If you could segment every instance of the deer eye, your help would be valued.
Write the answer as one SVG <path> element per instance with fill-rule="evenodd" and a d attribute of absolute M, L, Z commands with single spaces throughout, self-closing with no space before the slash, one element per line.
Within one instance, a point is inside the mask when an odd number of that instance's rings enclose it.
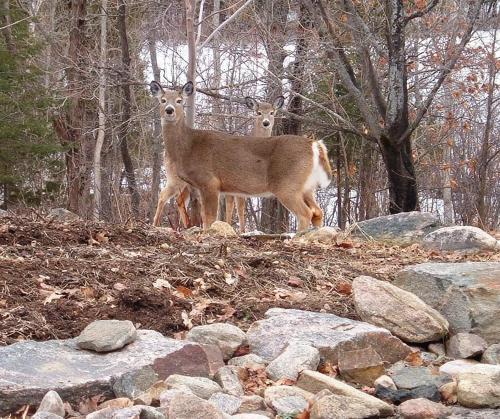
<path fill-rule="evenodd" d="M 272 111 L 271 110 L 270 115 L 274 115 L 274 111 Z"/>
<path fill-rule="evenodd" d="M 258 115 L 262 115 L 262 112 L 260 111 L 257 112 Z"/>
<path fill-rule="evenodd" d="M 161 103 L 166 103 L 166 99 L 162 98 L 161 101 Z"/>
<path fill-rule="evenodd" d="M 177 105 L 178 104 L 182 103 L 182 99 L 180 98 L 179 97 L 176 101 Z"/>

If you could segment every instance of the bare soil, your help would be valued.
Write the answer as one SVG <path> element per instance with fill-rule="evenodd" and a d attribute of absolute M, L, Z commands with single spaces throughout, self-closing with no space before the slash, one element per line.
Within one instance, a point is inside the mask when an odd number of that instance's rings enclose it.
<path fill-rule="evenodd" d="M 157 330 L 166 335 L 179 337 L 194 325 L 218 321 L 229 321 L 245 329 L 254 321 L 260 319 L 271 306 L 329 312 L 343 317 L 356 318 L 351 295 L 351 282 L 357 275 L 370 275 L 389 282 L 398 271 L 407 265 L 430 261 L 500 260 L 500 256 L 491 251 L 474 255 L 444 254 L 426 251 L 415 245 L 408 248 L 345 239 L 331 245 L 303 244 L 292 241 L 225 238 L 203 235 L 188 235 L 167 229 L 156 229 L 146 225 L 114 225 L 84 222 L 58 223 L 38 217 L 1 218 L 0 225 L 0 345 L 8 345 L 24 339 L 42 340 L 75 337 L 91 320 L 112 318 L 131 320 L 139 327 Z"/>

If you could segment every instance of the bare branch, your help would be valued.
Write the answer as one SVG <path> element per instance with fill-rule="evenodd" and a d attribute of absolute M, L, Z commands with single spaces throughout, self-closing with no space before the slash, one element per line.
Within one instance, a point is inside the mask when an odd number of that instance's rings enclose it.
<path fill-rule="evenodd" d="M 405 17 L 405 25 L 410 21 L 416 18 L 418 18 L 423 16 L 431 11 L 439 2 L 439 0 L 431 0 L 427 5 L 426 7 Z"/>

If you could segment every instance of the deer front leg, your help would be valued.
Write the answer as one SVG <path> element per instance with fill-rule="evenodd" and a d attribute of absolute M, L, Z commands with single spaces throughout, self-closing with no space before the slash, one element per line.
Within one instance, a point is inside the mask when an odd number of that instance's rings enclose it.
<path fill-rule="evenodd" d="M 190 224 L 189 216 L 187 212 L 186 205 L 189 199 L 190 193 L 189 187 L 185 186 L 182 190 L 180 194 L 176 197 L 176 201 L 179 213 L 183 224 L 185 228 L 189 228 Z"/>
<path fill-rule="evenodd" d="M 231 225 L 232 221 L 232 217 L 234 209 L 234 200 L 235 200 L 234 196 L 228 195 L 225 196 L 226 212 L 226 222 Z"/>
<path fill-rule="evenodd" d="M 238 215 L 239 223 L 240 233 L 244 233 L 245 231 L 245 216 L 246 202 L 246 198 L 239 197 L 236 199 Z"/>
<path fill-rule="evenodd" d="M 205 189 L 200 189 L 201 203 L 202 216 L 203 224 L 203 229 L 208 230 L 217 217 L 219 200 L 219 191 L 215 188 L 207 188 Z"/>
<path fill-rule="evenodd" d="M 161 191 L 157 206 L 156 212 L 154 218 L 153 225 L 158 227 L 161 223 L 162 217 L 165 204 L 175 195 L 181 190 L 184 185 L 179 182 L 180 181 L 172 180 L 167 182 L 166 187 Z"/>

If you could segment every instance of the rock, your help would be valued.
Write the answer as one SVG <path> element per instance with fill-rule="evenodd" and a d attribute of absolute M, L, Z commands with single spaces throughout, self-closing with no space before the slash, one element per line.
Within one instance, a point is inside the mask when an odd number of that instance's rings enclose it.
<path fill-rule="evenodd" d="M 372 386 L 375 380 L 383 374 L 384 374 L 385 370 L 382 360 L 378 354 L 370 347 L 352 351 L 339 352 L 338 365 L 340 373 L 345 380 L 365 385 Z"/>
<path fill-rule="evenodd" d="M 372 396 L 354 388 L 345 383 L 328 376 L 315 371 L 303 371 L 300 375 L 297 386 L 312 393 L 317 393 L 322 390 L 326 389 L 331 391 L 333 394 L 348 396 L 358 400 L 365 405 L 377 409 L 382 417 L 393 415 L 394 413 L 392 406 Z"/>
<path fill-rule="evenodd" d="M 493 344 L 486 349 L 483 354 L 481 360 L 482 363 L 493 364 L 500 365 L 500 344 Z"/>
<path fill-rule="evenodd" d="M 233 236 L 237 236 L 237 234 L 231 225 L 223 221 L 215 221 L 207 231 L 208 235 L 209 234 L 226 237 Z"/>
<path fill-rule="evenodd" d="M 223 393 L 215 393 L 207 400 L 219 409 L 219 410 L 230 415 L 236 414 L 239 410 L 242 403 L 238 397 Z"/>
<path fill-rule="evenodd" d="M 64 404 L 61 398 L 57 392 L 51 390 L 51 391 L 47 392 L 43 398 L 38 408 L 36 413 L 46 412 L 47 413 L 51 413 L 61 417 L 65 416 Z"/>
<path fill-rule="evenodd" d="M 39 403 L 46 392 L 52 390 L 58 392 L 62 399 L 70 403 L 76 402 L 83 397 L 102 394 L 106 397 L 113 397 L 112 384 L 125 375 L 150 366 L 161 380 L 174 373 L 210 376 L 211 372 L 209 357 L 201 345 L 167 338 L 155 331 L 138 330 L 138 339 L 118 352 L 100 353 L 78 350 L 74 339 L 64 340 L 54 340 L 42 342 L 24 341 L 0 348 L 0 416 L 28 404 L 34 405 Z"/>
<path fill-rule="evenodd" d="M 269 363 L 259 356 L 251 353 L 249 354 L 238 357 L 233 358 L 228 361 L 228 365 L 244 367 L 250 367 L 248 366 L 259 367 L 265 367 Z"/>
<path fill-rule="evenodd" d="M 383 361 L 392 363 L 405 358 L 412 350 L 388 331 L 365 323 L 343 318 L 330 314 L 289 309 L 273 308 L 266 312 L 265 319 L 253 323 L 247 333 L 247 340 L 252 352 L 267 360 L 271 361 L 280 355 L 290 342 L 300 342 L 318 348 L 321 358 L 337 365 L 339 351 L 347 351 L 371 347 L 379 354 Z"/>
<path fill-rule="evenodd" d="M 387 282 L 377 280 L 368 276 L 361 276 L 354 279 L 353 284 L 353 295 L 356 312 L 362 320 L 374 325 L 385 328 L 406 342 L 417 343 L 423 343 L 440 339 L 448 333 L 448 322 L 440 313 L 426 304 L 418 297 Z"/>
<path fill-rule="evenodd" d="M 202 228 L 201 228 L 198 226 L 194 226 L 189 228 L 184 231 L 184 234 L 188 236 L 194 236 L 203 232 Z"/>
<path fill-rule="evenodd" d="M 310 419 L 358 419 L 378 417 L 379 413 L 378 409 L 366 405 L 357 399 L 347 396 L 334 394 L 322 398 L 314 403 L 310 413 Z"/>
<path fill-rule="evenodd" d="M 224 360 L 230 359 L 236 350 L 242 345 L 246 344 L 246 335 L 242 330 L 235 326 L 228 323 L 215 323 L 206 325 L 198 326 L 193 327 L 187 334 L 186 339 L 192 341 L 205 344 L 212 344 L 218 346 L 223 354 Z"/>
<path fill-rule="evenodd" d="M 488 346 L 485 340 L 479 336 L 469 333 L 457 333 L 448 340 L 446 344 L 446 352 L 448 357 L 459 359 L 472 358 L 482 354 Z"/>
<path fill-rule="evenodd" d="M 154 405 L 158 405 L 160 402 L 160 397 L 162 393 L 168 390 L 167 384 L 163 381 L 159 381 L 150 387 L 145 391 L 137 396 L 134 400 L 134 404 Z"/>
<path fill-rule="evenodd" d="M 463 406 L 474 408 L 496 408 L 500 407 L 500 371 L 493 369 L 489 372 L 473 373 L 462 373 L 458 375 L 457 394 L 458 403 Z"/>
<path fill-rule="evenodd" d="M 99 410 L 106 409 L 106 408 L 119 409 L 133 406 L 133 401 L 128 398 L 124 397 L 120 397 L 118 398 L 109 400 L 102 403 L 98 406 Z"/>
<path fill-rule="evenodd" d="M 268 406 L 272 408 L 280 415 L 289 415 L 302 412 L 308 407 L 309 400 L 313 398 L 314 395 L 300 388 L 293 386 L 288 386 L 280 385 L 266 388 L 264 394 L 265 401 Z"/>
<path fill-rule="evenodd" d="M 449 374 L 450 376 L 455 377 L 462 373 L 483 373 L 488 374 L 492 372 L 500 372 L 500 366 L 487 364 L 482 364 L 476 361 L 467 359 L 465 360 L 456 360 L 448 362 L 439 367 L 439 371 L 443 373 Z"/>
<path fill-rule="evenodd" d="M 49 211 L 48 217 L 54 220 L 62 222 L 69 222 L 79 220 L 80 218 L 78 215 L 64 208 L 54 208 Z"/>
<path fill-rule="evenodd" d="M 171 400 L 168 412 L 168 418 L 177 419 L 193 419 L 197 418 L 210 419 L 225 419 L 224 414 L 219 409 L 209 402 L 194 395 L 188 394 L 180 393 Z"/>
<path fill-rule="evenodd" d="M 497 320 L 500 316 L 500 288 L 497 281 L 500 276 L 500 262 L 465 262 L 461 263 L 425 263 L 408 267 L 398 273 L 392 284 L 413 293 L 433 308 L 437 310 L 448 320 L 450 327 L 450 333 L 454 334 L 462 332 L 474 333 L 482 337 L 490 344 L 499 343 L 500 339 L 500 324 Z"/>
<path fill-rule="evenodd" d="M 240 367 L 232 366 L 226 366 L 219 369 L 219 370 L 215 376 L 215 380 L 222 388 L 225 393 L 235 396 L 244 396 L 244 390 L 240 380 L 242 378 L 242 374 L 246 371 Z"/>
<path fill-rule="evenodd" d="M 376 240 L 402 245 L 408 245 L 421 242 L 424 236 L 442 226 L 437 215 L 429 213 L 423 213 L 415 211 L 379 217 L 357 223 L 353 232 L 354 236 L 362 238 L 370 237 Z"/>
<path fill-rule="evenodd" d="M 177 386 L 179 387 L 169 389 L 161 393 L 160 398 L 160 407 L 167 409 L 169 408 L 171 402 L 174 398 L 175 397 L 180 394 L 193 394 L 191 390 L 191 389 L 186 386 Z"/>
<path fill-rule="evenodd" d="M 158 375 L 151 366 L 145 366 L 143 368 L 126 373 L 116 379 L 113 385 L 113 390 L 116 397 L 126 397 L 133 400 L 145 391 L 158 381 Z"/>
<path fill-rule="evenodd" d="M 145 419 L 165 419 L 165 415 L 155 408 L 150 406 L 137 405 L 135 406 L 118 410 L 113 412 L 112 417 L 114 419 L 138 419 L 136 418 Z"/>
<path fill-rule="evenodd" d="M 438 357 L 443 356 L 445 356 L 445 345 L 441 343 L 432 343 L 428 345 L 428 348 L 429 352 L 436 354 Z"/>
<path fill-rule="evenodd" d="M 451 414 L 451 410 L 442 404 L 436 403 L 426 399 L 421 398 L 406 401 L 402 403 L 399 407 L 399 412 L 403 419 L 438 419 L 447 417 Z"/>
<path fill-rule="evenodd" d="M 302 242 L 307 243 L 318 243 L 329 244 L 334 243 L 340 231 L 337 227 L 324 226 L 319 228 L 304 232 L 297 233 L 293 240 Z"/>
<path fill-rule="evenodd" d="M 395 390 L 388 388 L 377 386 L 375 390 L 375 395 L 380 399 L 388 401 L 397 405 L 403 402 L 408 400 L 420 398 L 424 398 L 432 401 L 439 402 L 440 400 L 440 395 L 439 390 L 436 385 L 432 384 L 430 385 L 425 385 L 416 387 L 412 389 L 399 389 Z"/>
<path fill-rule="evenodd" d="M 489 250 L 494 250 L 500 248 L 496 239 L 481 229 L 476 227 L 468 226 L 453 226 L 440 228 L 426 235 L 423 239 L 423 245 L 429 249 L 434 249 L 442 251 L 458 251 Z"/>
<path fill-rule="evenodd" d="M 240 398 L 241 402 L 241 405 L 237 413 L 247 413 L 259 410 L 265 410 L 266 406 L 265 402 L 263 398 L 257 395 L 247 395 L 249 396 L 244 396 Z"/>
<path fill-rule="evenodd" d="M 55 415 L 54 413 L 46 412 L 36 412 L 32 417 L 31 415 L 31 419 L 61 419 L 61 416 Z"/>
<path fill-rule="evenodd" d="M 376 387 L 379 386 L 395 390 L 397 390 L 397 388 L 393 380 L 389 376 L 385 375 L 382 375 L 376 379 L 373 384 L 375 388 Z"/>
<path fill-rule="evenodd" d="M 436 372 L 433 369 L 425 367 L 409 367 L 405 366 L 401 367 L 397 366 L 391 368 L 388 372 L 398 389 L 408 389 L 408 390 L 423 386 L 433 385 L 437 388 L 448 382 L 452 381 L 452 378 L 448 374 Z"/>
<path fill-rule="evenodd" d="M 423 351 L 421 351 L 420 354 L 420 358 L 422 359 L 423 365 L 430 365 L 437 361 L 438 357 L 437 355 L 431 352 Z"/>
<path fill-rule="evenodd" d="M 467 408 L 460 406 L 451 406 L 452 414 L 448 417 L 451 419 L 498 419 L 498 413 L 499 413 L 498 409 L 473 409 Z"/>
<path fill-rule="evenodd" d="M 175 374 L 170 376 L 165 380 L 165 384 L 170 388 L 175 388 L 178 386 L 185 386 L 189 388 L 193 393 L 195 395 L 203 399 L 209 399 L 212 394 L 223 391 L 222 390 L 221 386 L 215 382 L 207 378 L 203 377 L 194 377 Z"/>
<path fill-rule="evenodd" d="M 123 321 L 119 320 L 98 320 L 89 324 L 76 339 L 77 345 L 81 348 L 91 350 L 98 352 L 108 352 L 123 348 L 126 345 L 134 341 L 137 337 L 137 332 L 132 322 L 128 320 Z"/>
<path fill-rule="evenodd" d="M 457 383 L 456 381 L 452 381 L 443 385 L 439 388 L 441 399 L 444 403 L 449 404 L 455 404 L 457 401 Z"/>
<path fill-rule="evenodd" d="M 269 419 L 270 417 L 274 418 L 274 414 L 273 416 L 271 416 L 255 413 L 242 413 L 240 414 L 239 414 L 231 416 L 232 419 Z"/>
<path fill-rule="evenodd" d="M 300 372 L 305 369 L 315 370 L 318 366 L 320 359 L 319 351 L 314 347 L 296 342 L 291 342 L 281 354 L 270 363 L 266 369 L 266 372 L 269 378 L 275 381 L 282 379 L 287 379 L 296 380 Z"/>

